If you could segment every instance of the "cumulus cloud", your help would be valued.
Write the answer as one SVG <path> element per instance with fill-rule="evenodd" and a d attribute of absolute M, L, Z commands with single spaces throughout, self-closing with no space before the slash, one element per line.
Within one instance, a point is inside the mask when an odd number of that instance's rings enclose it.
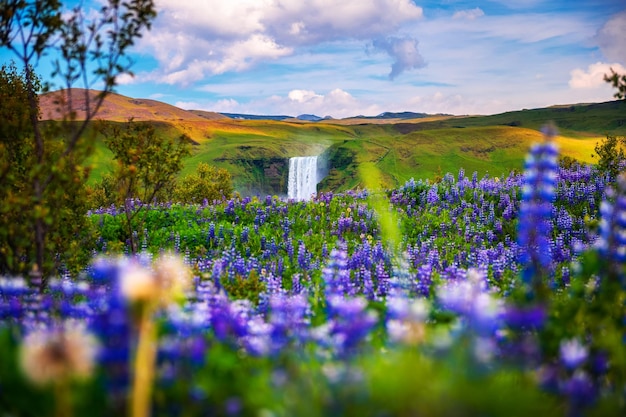
<path fill-rule="evenodd" d="M 288 97 L 291 100 L 300 103 L 304 103 L 314 101 L 323 100 L 324 97 L 318 94 L 313 91 L 305 90 L 293 90 L 289 92 Z"/>
<path fill-rule="evenodd" d="M 403 23 L 423 18 L 423 10 L 410 0 L 376 0 L 372 1 L 352 0 L 344 0 L 340 2 L 333 0 L 313 0 L 305 2 L 298 0 L 283 0 L 279 2 L 271 0 L 264 8 L 260 19 L 269 34 L 275 37 L 277 41 L 288 45 L 301 44 L 308 44 L 345 38 L 368 39 L 374 36 L 380 36 L 396 29 Z"/>
<path fill-rule="evenodd" d="M 369 40 L 375 37 L 383 37 L 395 32 L 404 24 L 423 17 L 423 11 L 410 0 L 375 0 L 364 2 L 360 0 L 313 0 L 305 2 L 297 0 L 207 0 L 200 2 L 193 0 L 157 0 L 159 15 L 150 32 L 146 33 L 140 43 L 139 48 L 152 52 L 159 63 L 159 69 L 150 76 L 152 80 L 174 84 L 185 84 L 192 83 L 210 75 L 233 71 L 244 71 L 263 61 L 270 61 L 296 53 L 299 47 L 326 42 L 334 42 L 352 39 Z"/>
<path fill-rule="evenodd" d="M 604 80 L 604 75 L 609 74 L 611 68 L 615 71 L 621 74 L 626 73 L 626 69 L 621 64 L 617 63 L 611 64 L 599 62 L 589 65 L 586 71 L 578 68 L 571 71 L 570 73 L 571 77 L 569 81 L 569 87 L 576 89 L 586 89 L 595 88 L 607 84 Z"/>
<path fill-rule="evenodd" d="M 343 117 L 354 116 L 357 109 L 363 106 L 358 100 L 349 93 L 341 89 L 337 88 L 325 94 L 316 93 L 315 91 L 305 90 L 293 90 L 288 93 L 287 100 L 283 100 L 275 95 L 274 99 L 276 104 L 282 107 L 286 110 L 290 108 L 292 113 L 295 110 L 298 114 L 306 113 L 315 114 L 322 116 L 332 115 L 334 117 Z"/>
<path fill-rule="evenodd" d="M 425 61 L 418 49 L 419 40 L 409 37 L 400 38 L 394 37 L 374 40 L 373 45 L 374 48 L 385 52 L 394 59 L 389 77 L 392 80 L 406 70 L 422 68 L 427 65 Z"/>
<path fill-rule="evenodd" d="M 479 17 L 484 16 L 484 14 L 483 10 L 478 7 L 475 7 L 477 8 L 466 10 L 458 11 L 454 13 L 453 18 L 456 19 L 461 19 L 474 20 Z"/>
<path fill-rule="evenodd" d="M 611 17 L 596 34 L 595 39 L 603 54 L 610 60 L 626 64 L 626 10 Z"/>
<path fill-rule="evenodd" d="M 249 114 L 281 114 L 295 116 L 302 114 L 314 114 L 322 117 L 329 116 L 337 118 L 351 117 L 359 114 L 372 115 L 378 114 L 389 108 L 383 109 L 377 105 L 370 103 L 365 100 L 356 98 L 346 91 L 338 88 L 323 93 L 304 89 L 294 89 L 283 95 L 274 95 L 245 102 L 240 102 L 229 98 L 210 103 L 188 102 L 178 102 L 177 106 L 188 109 L 199 109 L 222 112 Z"/>

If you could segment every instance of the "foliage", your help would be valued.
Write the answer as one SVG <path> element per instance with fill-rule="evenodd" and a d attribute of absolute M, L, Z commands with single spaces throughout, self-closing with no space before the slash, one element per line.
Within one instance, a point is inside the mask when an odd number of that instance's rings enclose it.
<path fill-rule="evenodd" d="M 27 71 L 18 74 L 15 65 L 5 66 L 0 70 L 0 115 L 3 122 L 0 131 L 0 207 L 2 225 L 0 235 L 0 273 L 28 273 L 34 260 L 38 258 L 34 225 L 40 225 L 46 235 L 42 248 L 48 255 L 42 258 L 45 263 L 38 265 L 45 274 L 65 268 L 74 271 L 88 261 L 79 249 L 90 238 L 85 217 L 84 184 L 89 170 L 80 165 L 89 151 L 89 146 L 76 147 L 70 155 L 63 156 L 66 143 L 60 126 L 48 125 L 37 128 L 44 147 L 36 152 L 33 139 L 34 131 L 31 122 L 30 91 Z M 35 193 L 35 186 L 43 177 L 48 179 L 47 185 Z M 39 81 L 31 74 L 31 83 L 34 88 L 39 88 Z M 39 165 L 37 153 L 51 165 Z"/>
<path fill-rule="evenodd" d="M 171 200 L 183 203 L 201 203 L 204 199 L 210 202 L 228 199 L 232 196 L 233 188 L 231 176 L 229 172 L 222 168 L 217 168 L 204 163 L 200 163 L 197 168 L 195 173 L 177 180 Z"/>
<path fill-rule="evenodd" d="M 624 152 L 624 147 L 626 147 L 626 137 L 620 137 L 608 135 L 601 143 L 596 143 L 595 150 L 596 154 L 598 157 L 598 167 L 604 172 L 610 174 L 612 178 L 616 178 L 621 171 L 621 166 L 626 160 L 626 156 Z"/>
<path fill-rule="evenodd" d="M 138 248 L 134 233 L 133 220 L 142 210 L 145 205 L 155 203 L 169 189 L 173 187 L 175 176 L 182 168 L 184 158 L 190 154 L 189 138 L 185 134 L 173 139 L 163 136 L 159 136 L 152 125 L 145 123 L 137 123 L 129 120 L 122 129 L 116 125 L 111 126 L 103 125 L 101 131 L 106 137 L 105 141 L 118 164 L 112 178 L 117 188 L 117 192 L 113 194 L 115 199 L 115 203 L 122 204 L 124 208 L 126 223 L 126 228 L 131 245 L 131 252 L 136 253 Z M 107 188 L 111 185 L 104 182 L 110 179 L 104 178 L 102 185 L 106 196 Z"/>
<path fill-rule="evenodd" d="M 609 83 L 618 90 L 614 93 L 614 97 L 618 99 L 626 99 L 626 74 L 620 74 L 616 73 L 611 67 L 611 74 L 604 74 L 604 80 Z"/>
<path fill-rule="evenodd" d="M 232 299 L 245 299 L 250 301 L 256 305 L 259 301 L 259 297 L 266 289 L 266 284 L 260 280 L 259 274 L 255 271 L 251 271 L 249 277 L 244 277 L 240 275 L 235 275 L 234 279 L 226 279 L 219 282 Z"/>
<path fill-rule="evenodd" d="M 581 162 L 572 157 L 566 156 L 561 155 L 558 160 L 558 162 L 559 166 L 564 168 L 567 169 L 571 169 L 581 164 Z"/>
<path fill-rule="evenodd" d="M 87 206 L 90 208 L 97 208 L 120 204 L 119 197 L 119 188 L 116 179 L 112 173 L 105 173 L 98 182 L 87 186 Z"/>
<path fill-rule="evenodd" d="M 21 220 L 21 241 L 2 262 L 2 272 L 18 272 L 33 267 L 33 277 L 36 284 L 45 287 L 47 277 L 58 270 L 58 256 L 63 257 L 69 246 L 75 249 L 82 244 L 74 238 L 81 229 L 81 218 L 76 215 L 82 210 L 84 187 L 87 172 L 84 164 L 93 144 L 93 138 L 84 138 L 85 128 L 98 110 L 107 93 L 112 90 L 119 75 L 130 73 L 130 61 L 125 61 L 127 52 L 144 29 L 149 28 L 156 14 L 152 0 L 135 0 L 124 2 L 110 0 L 103 5 L 99 13 L 89 17 L 79 5 L 70 12 L 62 13 L 62 3 L 56 0 L 31 1 L 17 0 L 2 0 L 0 4 L 0 46 L 12 52 L 24 69 L 20 88 L 24 92 L 18 95 L 21 104 L 8 99 L 1 104 L 15 106 L 20 117 L 6 126 L 3 130 L 11 129 L 7 137 L 14 138 L 5 146 L 13 146 L 19 137 L 29 142 L 16 152 L 22 156 L 21 188 L 18 200 L 7 211 L 8 215 L 2 217 L 2 229 L 10 229 L 12 221 Z M 65 123 L 41 125 L 39 121 L 38 95 L 41 86 L 34 67 L 49 56 L 53 70 L 51 77 L 62 80 L 66 92 L 59 98 L 59 106 L 66 114 Z M 69 123 L 77 118 L 75 92 L 71 88 L 82 83 L 84 116 L 80 123 Z M 96 85 L 104 89 L 93 102 L 90 98 L 89 89 Z M 30 126 L 26 129 L 23 122 L 27 115 Z M 15 78 L 15 71 L 9 70 L 9 78 Z M 3 178 L 2 188 L 8 190 L 4 183 L 9 178 Z M 1 95 L 11 94 L 10 89 Z"/>

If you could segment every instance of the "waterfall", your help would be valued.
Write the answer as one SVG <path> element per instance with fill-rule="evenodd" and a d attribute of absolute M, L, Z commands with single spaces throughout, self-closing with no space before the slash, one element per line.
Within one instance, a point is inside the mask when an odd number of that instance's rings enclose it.
<path fill-rule="evenodd" d="M 318 181 L 318 177 L 317 156 L 310 156 L 306 157 L 296 157 L 290 158 L 289 163 L 288 192 L 288 198 L 298 200 L 309 200 L 312 196 L 316 194 L 316 189 Z"/>

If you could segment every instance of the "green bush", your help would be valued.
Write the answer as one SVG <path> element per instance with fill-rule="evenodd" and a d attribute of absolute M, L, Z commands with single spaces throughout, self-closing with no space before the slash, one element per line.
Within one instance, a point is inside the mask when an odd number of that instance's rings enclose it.
<path fill-rule="evenodd" d="M 183 203 L 202 203 L 205 199 L 209 202 L 230 198 L 233 192 L 232 178 L 229 172 L 222 168 L 217 168 L 204 163 L 200 163 L 195 173 L 187 176 L 178 181 L 174 188 L 173 200 Z"/>

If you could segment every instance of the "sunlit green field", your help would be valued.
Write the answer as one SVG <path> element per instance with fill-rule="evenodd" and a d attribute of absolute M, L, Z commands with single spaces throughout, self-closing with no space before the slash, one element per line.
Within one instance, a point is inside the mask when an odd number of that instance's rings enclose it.
<path fill-rule="evenodd" d="M 231 173 L 236 188 L 254 187 L 260 173 L 252 170 L 248 162 L 253 160 L 316 155 L 342 149 L 350 158 L 342 165 L 330 165 L 330 177 L 320 185 L 321 190 L 340 191 L 362 186 L 355 172 L 356 166 L 365 162 L 373 162 L 383 173 L 383 187 L 397 187 L 410 178 L 436 178 L 446 172 L 456 172 L 461 166 L 468 172 L 497 176 L 523 168 L 524 155 L 531 143 L 541 140 L 540 128 L 545 123 L 554 122 L 561 133 L 556 139 L 562 155 L 583 162 L 593 162 L 594 146 L 608 134 L 617 135 L 626 134 L 623 115 L 624 103 L 611 102 L 594 105 L 575 107 L 560 107 L 505 113 L 501 115 L 398 120 L 382 123 L 378 120 L 333 120 L 315 123 L 263 120 L 222 120 L 159 122 L 157 127 L 160 134 L 171 136 L 186 134 L 194 141 L 193 152 L 180 175 L 189 175 L 202 161 L 226 169 Z M 111 167 L 111 156 L 99 137 L 91 162 L 93 166 L 91 181 L 96 181 Z"/>

